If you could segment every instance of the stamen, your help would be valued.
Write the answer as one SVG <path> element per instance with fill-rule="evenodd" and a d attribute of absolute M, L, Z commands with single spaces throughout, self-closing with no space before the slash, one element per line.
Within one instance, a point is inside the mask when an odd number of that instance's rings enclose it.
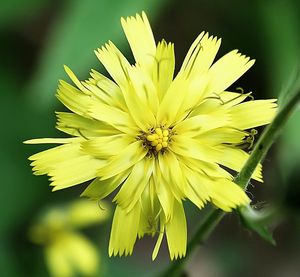
<path fill-rule="evenodd" d="M 170 130 L 166 129 L 165 129 L 162 127 L 158 127 L 156 128 L 151 128 L 150 133 L 148 134 L 146 134 L 140 137 L 142 139 L 143 137 L 146 138 L 145 143 L 145 147 L 148 147 L 149 151 L 154 152 L 154 154 L 162 150 L 163 149 L 168 147 L 170 136 Z"/>
<path fill-rule="evenodd" d="M 160 137 L 162 135 L 162 131 L 161 128 L 156 128 L 155 130 L 156 134 Z"/>
<path fill-rule="evenodd" d="M 255 141 L 255 137 L 258 133 L 259 132 L 255 129 L 251 129 L 251 131 L 249 132 L 243 131 L 247 134 L 246 135 L 242 141 L 240 142 L 242 143 L 235 144 L 235 146 L 241 149 L 247 149 L 248 151 L 252 149 L 253 146 Z"/>
<path fill-rule="evenodd" d="M 242 87 L 238 87 L 237 86 L 236 91 L 240 91 L 241 94 L 244 94 L 244 89 Z"/>
<path fill-rule="evenodd" d="M 156 150 L 158 153 L 162 148 L 162 144 L 158 144 L 158 146 L 157 144 L 155 148 Z"/>
<path fill-rule="evenodd" d="M 151 146 L 156 146 L 158 143 L 158 141 L 156 140 L 151 142 Z"/>

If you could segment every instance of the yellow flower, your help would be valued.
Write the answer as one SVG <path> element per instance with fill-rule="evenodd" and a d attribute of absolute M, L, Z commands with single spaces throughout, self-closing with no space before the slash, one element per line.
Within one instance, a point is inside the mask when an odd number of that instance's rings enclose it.
<path fill-rule="evenodd" d="M 97 202 L 85 200 L 78 200 L 66 205 L 53 207 L 40 217 L 40 219 L 30 228 L 29 233 L 31 241 L 37 244 L 44 246 L 44 251 L 45 257 L 51 276 L 58 277 L 68 277 L 74 276 L 78 273 L 83 276 L 94 276 L 97 272 L 99 265 L 99 255 L 97 250 L 93 244 L 84 236 L 79 233 L 76 229 L 94 224 L 105 220 L 108 216 L 108 210 L 104 209 L 100 211 Z"/>
<path fill-rule="evenodd" d="M 255 133 L 254 127 L 268 124 L 272 119 L 276 111 L 276 100 L 259 100 L 242 102 L 249 97 L 251 93 L 235 92 L 225 90 L 253 65 L 254 61 L 234 50 L 213 63 L 222 40 L 202 32 L 191 46 L 176 77 L 174 77 L 175 58 L 174 53 L 174 45 L 163 40 L 156 45 L 146 13 L 134 17 L 122 18 L 121 23 L 133 53 L 136 63 L 132 66 L 113 43 L 109 42 L 95 52 L 98 58 L 114 81 L 92 69 L 89 80 L 81 82 L 67 66 L 65 69 L 75 86 L 61 81 L 58 90 L 58 99 L 73 112 L 58 112 L 57 128 L 74 137 L 62 139 L 39 139 L 27 141 L 27 143 L 58 143 L 63 145 L 39 153 L 30 157 L 35 175 L 48 174 L 55 191 L 94 179 L 82 195 L 97 199 L 102 199 L 118 188 L 120 188 L 114 199 L 117 204 L 113 221 L 109 246 L 109 255 L 127 255 L 132 253 L 136 239 L 146 234 L 159 235 L 151 258 L 156 256 L 165 233 L 171 259 L 182 257 L 186 254 L 187 230 L 183 201 L 188 199 L 201 209 L 209 201 L 227 213 L 238 206 L 248 204 L 250 200 L 243 190 L 233 182 L 233 177 L 223 167 L 239 172 L 248 157 L 248 153 L 242 149 L 252 145 Z M 252 178 L 262 182 L 261 166 L 258 166 Z"/>

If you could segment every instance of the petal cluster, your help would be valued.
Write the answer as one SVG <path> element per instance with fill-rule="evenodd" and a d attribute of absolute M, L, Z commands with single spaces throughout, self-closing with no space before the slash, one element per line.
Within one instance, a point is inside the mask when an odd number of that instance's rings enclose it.
<path fill-rule="evenodd" d="M 43 246 L 44 250 L 45 260 L 52 277 L 70 277 L 79 274 L 85 276 L 95 276 L 99 267 L 99 254 L 95 246 L 82 234 L 77 229 L 89 226 L 103 221 L 107 218 L 109 214 L 106 203 L 101 203 L 101 205 L 106 208 L 100 211 L 96 202 L 89 201 L 85 199 L 81 199 L 70 203 L 52 207 L 43 213 L 40 217 L 31 227 L 29 231 L 29 235 L 32 242 Z"/>
<path fill-rule="evenodd" d="M 249 156 L 248 152 L 254 141 L 255 132 L 252 128 L 270 123 L 276 112 L 276 100 L 253 100 L 250 94 L 242 91 L 232 92 L 227 89 L 253 65 L 254 61 L 234 50 L 214 62 L 217 53 L 222 41 L 204 32 L 199 35 L 191 46 L 176 76 L 174 76 L 175 60 L 174 45 L 163 40 L 156 44 L 146 14 L 143 13 L 134 17 L 122 18 L 121 22 L 135 59 L 135 64 L 131 65 L 114 44 L 110 41 L 94 52 L 104 66 L 112 79 L 108 78 L 93 69 L 88 80 L 80 81 L 69 68 L 65 68 L 74 85 L 61 81 L 56 96 L 71 112 L 57 112 L 57 128 L 72 137 L 64 139 L 39 139 L 27 141 L 29 143 L 57 143 L 61 145 L 31 156 L 34 174 L 48 174 L 55 191 L 93 180 L 81 195 L 96 199 L 102 199 L 117 189 L 114 199 L 116 208 L 113 220 L 109 246 L 109 255 L 126 255 L 131 254 L 137 238 L 145 235 L 158 236 L 152 257 L 156 257 L 163 237 L 166 236 L 171 259 L 183 257 L 186 253 L 187 229 L 183 201 L 189 200 L 201 209 L 209 201 L 222 210 L 229 212 L 239 206 L 248 204 L 250 200 L 243 190 L 233 182 L 233 177 L 226 169 L 239 171 Z M 254 180 L 262 181 L 261 165 L 259 165 L 252 176 Z"/>

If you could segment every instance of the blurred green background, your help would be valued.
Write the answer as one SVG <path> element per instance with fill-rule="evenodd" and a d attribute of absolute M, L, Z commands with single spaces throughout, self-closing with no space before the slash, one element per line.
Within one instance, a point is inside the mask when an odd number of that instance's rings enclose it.
<path fill-rule="evenodd" d="M 55 97 L 55 91 L 59 79 L 68 79 L 63 70 L 63 64 L 70 66 L 81 80 L 87 78 L 90 68 L 103 69 L 92 51 L 110 39 L 130 58 L 131 54 L 120 25 L 119 17 L 132 15 L 143 10 L 147 12 L 156 40 L 164 39 L 174 42 L 178 69 L 191 43 L 203 29 L 221 38 L 223 42 L 218 57 L 235 48 L 257 60 L 255 66 L 235 84 L 253 92 L 255 98 L 277 97 L 295 66 L 300 63 L 300 0 L 263 0 L 259 1 L 223 0 L 208 1 L 200 0 L 173 1 L 161 0 L 51 0 L 11 0 L 1 1 L 0 14 L 0 103 L 1 122 L 1 151 L 0 252 L 0 276 L 47 276 L 47 270 L 40 246 L 32 244 L 28 238 L 28 230 L 41 210 L 50 205 L 77 198 L 86 185 L 52 193 L 46 177 L 34 177 L 26 157 L 46 147 L 22 145 L 22 141 L 31 138 L 64 136 L 55 130 L 55 112 L 64 109 Z M 252 185 L 248 190 L 254 202 L 261 207 L 271 204 L 279 206 L 280 212 L 279 225 L 273 234 L 277 242 L 276 248 L 243 228 L 235 214 L 228 215 L 205 244 L 201 246 L 187 265 L 187 273 L 192 276 L 299 276 L 300 264 L 300 142 L 300 114 L 298 110 L 289 121 L 280 139 L 273 147 L 264 163 L 265 183 Z M 101 253 L 101 269 L 97 276 L 152 276 L 170 263 L 165 244 L 155 262 L 150 261 L 154 240 L 149 238 L 137 242 L 133 256 L 128 258 L 108 258 L 107 251 L 111 219 L 104 223 L 84 231 L 89 238 L 93 240 Z M 187 203 L 189 232 L 191 236 L 197 222 L 201 221 L 204 211 L 199 211 Z"/>

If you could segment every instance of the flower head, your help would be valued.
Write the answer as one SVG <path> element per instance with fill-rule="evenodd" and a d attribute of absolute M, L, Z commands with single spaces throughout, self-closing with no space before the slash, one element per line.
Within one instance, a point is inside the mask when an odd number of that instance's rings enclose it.
<path fill-rule="evenodd" d="M 176 77 L 174 77 L 175 58 L 174 53 L 174 45 L 163 40 L 156 45 L 147 17 L 144 13 L 134 17 L 122 18 L 121 23 L 133 53 L 136 63 L 132 66 L 113 43 L 109 42 L 95 52 L 113 80 L 92 69 L 89 80 L 80 82 L 69 68 L 65 68 L 74 85 L 61 81 L 57 93 L 58 99 L 72 112 L 58 112 L 57 128 L 73 137 L 62 139 L 40 139 L 28 141 L 30 143 L 58 143 L 63 145 L 38 153 L 30 157 L 35 174 L 48 174 L 55 191 L 79 184 L 93 179 L 92 183 L 85 189 L 82 195 L 98 199 L 102 199 L 119 188 L 114 200 L 116 207 L 112 227 L 109 248 L 109 255 L 127 255 L 132 253 L 136 239 L 146 234 L 159 236 L 152 257 L 156 257 L 164 235 L 166 235 L 171 259 L 185 256 L 186 251 L 187 229 L 183 201 L 188 199 L 201 209 L 208 202 L 227 212 L 239 206 L 248 204 L 250 200 L 243 190 L 233 182 L 233 176 L 223 168 L 239 171 L 249 156 L 244 149 L 252 145 L 255 132 L 252 128 L 270 123 L 276 111 L 276 100 L 267 100 L 245 101 L 251 94 L 226 90 L 255 63 L 235 49 L 213 63 L 222 40 L 202 32 L 191 46 Z M 261 166 L 258 166 L 252 178 L 262 182 Z"/>
<path fill-rule="evenodd" d="M 84 236 L 79 233 L 77 229 L 95 224 L 105 220 L 109 213 L 107 209 L 99 210 L 99 207 L 95 201 L 90 201 L 82 199 L 64 205 L 52 207 L 42 214 L 38 220 L 30 227 L 29 234 L 31 241 L 44 247 L 44 252 L 47 265 L 52 277 L 66 277 L 73 276 L 79 273 L 84 276 L 94 276 L 99 266 L 99 253 L 93 244 Z M 106 206 L 105 203 L 100 204 Z"/>

